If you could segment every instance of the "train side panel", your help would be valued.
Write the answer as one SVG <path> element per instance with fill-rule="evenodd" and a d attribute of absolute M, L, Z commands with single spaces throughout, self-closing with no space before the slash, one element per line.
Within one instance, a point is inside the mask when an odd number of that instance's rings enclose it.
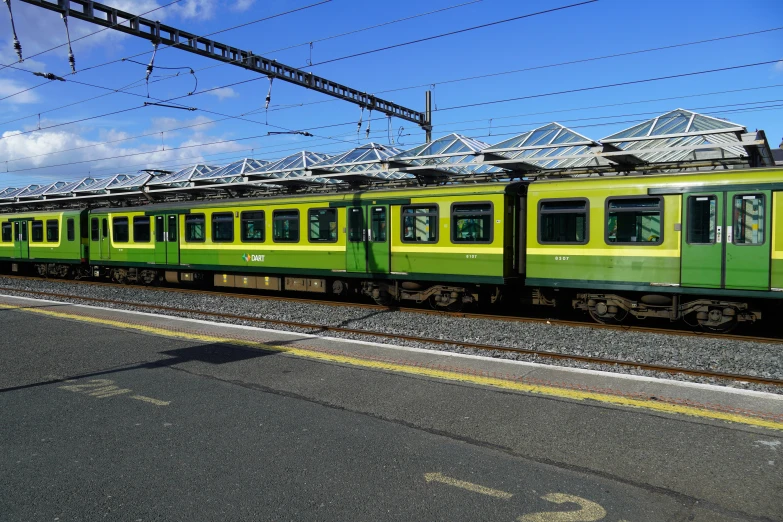
<path fill-rule="evenodd" d="M 783 191 L 773 193 L 772 231 L 771 274 L 771 288 L 775 291 L 783 292 Z"/>

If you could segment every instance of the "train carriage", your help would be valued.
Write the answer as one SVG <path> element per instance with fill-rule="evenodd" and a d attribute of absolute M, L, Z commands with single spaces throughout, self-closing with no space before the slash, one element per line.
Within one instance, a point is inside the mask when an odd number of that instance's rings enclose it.
<path fill-rule="evenodd" d="M 726 329 L 741 321 L 753 321 L 761 316 L 753 305 L 761 300 L 783 298 L 783 177 L 780 169 L 684 174 L 540 181 L 530 185 L 528 195 L 528 237 L 526 285 L 578 291 L 572 300 L 575 307 L 587 310 L 597 321 L 616 322 L 630 314 L 639 317 L 693 318 L 704 327 Z"/>
<path fill-rule="evenodd" d="M 94 209 L 90 214 L 90 244 L 94 274 L 109 276 L 117 281 L 138 281 L 150 283 L 163 276 L 172 283 L 210 277 L 216 286 L 345 293 L 360 291 L 380 302 L 407 299 L 419 301 L 430 300 L 437 306 L 453 306 L 480 298 L 496 300 L 502 286 L 520 281 L 520 246 L 515 246 L 519 198 L 522 183 L 378 191 L 353 194 L 292 196 L 254 200 L 233 200 L 156 204 L 138 208 Z"/>
<path fill-rule="evenodd" d="M 5 214 L 0 217 L 0 261 L 10 265 L 11 271 L 20 272 L 32 266 L 40 276 L 66 277 L 82 273 L 82 267 L 86 265 L 88 256 L 85 229 L 87 210 L 65 210 L 63 211 L 38 211 L 21 214 Z"/>

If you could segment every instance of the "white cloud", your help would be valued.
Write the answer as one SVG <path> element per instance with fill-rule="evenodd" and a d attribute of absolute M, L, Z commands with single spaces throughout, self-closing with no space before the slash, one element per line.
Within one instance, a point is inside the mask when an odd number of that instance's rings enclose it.
<path fill-rule="evenodd" d="M 255 0 L 236 0 L 231 7 L 231 10 L 241 12 L 248 10 L 255 2 Z"/>
<path fill-rule="evenodd" d="M 213 0 L 186 0 L 172 6 L 170 8 L 183 18 L 188 18 L 209 19 L 213 17 L 217 3 Z"/>
<path fill-rule="evenodd" d="M 230 87 L 224 87 L 207 92 L 206 94 L 212 95 L 217 97 L 221 101 L 228 98 L 232 98 L 239 97 L 239 94 Z"/>
<path fill-rule="evenodd" d="M 12 79 L 4 78 L 0 78 L 0 99 L 23 90 L 28 87 L 28 86 Z M 33 91 L 28 91 L 7 99 L 0 103 L 30 104 L 39 102 L 39 96 Z"/>
<path fill-rule="evenodd" d="M 783 72 L 783 60 L 776 62 L 776 64 L 774 66 L 775 70 Z"/>
<path fill-rule="evenodd" d="M 164 165 L 179 164 L 193 164 L 203 161 L 203 155 L 230 153 L 246 147 L 243 143 L 227 142 L 210 145 L 200 145 L 229 139 L 225 136 L 205 134 L 204 130 L 210 127 L 209 119 L 200 116 L 189 120 L 176 120 L 172 118 L 160 118 L 156 123 L 165 129 L 196 123 L 208 123 L 203 126 L 178 132 L 164 132 L 163 141 L 159 135 L 132 141 L 113 143 L 101 143 L 128 137 L 126 132 L 110 128 L 102 129 L 97 140 L 85 138 L 82 134 L 90 129 L 51 130 L 13 136 L 20 130 L 7 131 L 0 134 L 0 158 L 8 159 L 8 173 L 0 177 L 0 188 L 5 187 L 72 179 L 89 175 L 96 177 L 105 177 L 118 172 L 131 172 L 145 168 L 159 168 Z M 63 166 L 24 171 L 14 174 L 17 170 L 44 167 L 48 165 L 61 165 Z M 101 160 L 69 165 L 63 165 L 86 160 Z M 27 158 L 15 162 L 13 158 Z"/>

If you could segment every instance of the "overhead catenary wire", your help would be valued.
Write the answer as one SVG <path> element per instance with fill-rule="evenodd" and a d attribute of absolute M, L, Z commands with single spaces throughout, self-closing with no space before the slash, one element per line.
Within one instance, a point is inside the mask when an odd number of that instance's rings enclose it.
<path fill-rule="evenodd" d="M 446 84 L 480 79 L 516 73 L 545 68 L 549 68 L 586 62 L 613 58 L 624 56 L 651 52 L 712 42 L 732 39 L 777 31 L 783 29 L 783 27 L 772 28 L 732 35 L 717 37 L 709 39 L 682 43 L 640 50 L 631 51 L 624 53 L 616 53 L 607 55 L 551 64 L 547 64 L 524 69 L 513 70 L 474 76 L 437 82 L 432 82 L 412 86 L 389 89 L 376 92 L 379 94 L 404 90 L 425 86 Z M 471 4 L 472 2 L 460 4 L 442 9 L 408 17 L 346 33 L 335 35 L 321 39 L 322 40 L 338 37 L 393 23 L 400 21 L 436 13 L 441 11 Z M 41 113 L 49 112 L 88 101 L 91 99 L 86 99 L 80 102 L 73 103 L 47 111 Z M 196 70 L 201 71 L 226 65 L 225 63 L 221 63 L 201 68 Z M 322 100 L 320 101 L 300 104 L 299 107 L 307 105 L 317 104 L 330 102 L 335 100 Z M 0 101 L 9 97 L 26 92 L 36 87 L 35 86 L 3 98 Z M 18 118 L 2 124 L 3 125 L 24 118 Z M 156 81 L 164 81 L 172 78 L 170 77 Z M 270 54 L 277 51 L 271 51 L 263 54 Z M 298 106 L 295 105 L 289 108 L 295 108 Z M 26 117 L 36 116 L 33 114 Z M 221 31 L 231 30 L 230 28 Z M 269 108 L 264 108 L 267 112 Z M 248 113 L 252 115 L 252 111 Z"/>
<path fill-rule="evenodd" d="M 314 7 L 320 5 L 331 2 L 333 0 L 322 0 L 316 3 L 300 7 L 234 26 L 203 35 L 200 37 L 205 37 L 210 36 L 250 25 Z M 135 58 L 147 53 L 142 52 L 128 57 L 112 60 L 80 69 L 82 72 L 95 69 L 123 61 L 129 58 Z M 47 84 L 47 81 L 6 96 L 0 99 L 2 101 L 37 88 Z M 14 67 L 12 63 L 0 68 L 0 70 L 7 68 L 12 68 L 30 73 L 31 71 Z M 185 44 L 185 42 L 179 43 L 169 44 L 161 48 L 162 49 L 173 47 L 178 47 Z M 105 28 L 85 36 L 90 36 L 110 28 Z M 164 7 L 178 2 L 182 0 L 176 0 L 161 7 Z M 62 75 L 67 76 L 73 73 Z M 143 15 L 137 15 L 135 18 Z"/>
<path fill-rule="evenodd" d="M 775 84 L 771 85 L 693 94 L 688 95 L 621 102 L 610 104 L 545 111 L 510 115 L 493 116 L 489 119 L 497 120 L 521 117 L 572 112 L 656 102 L 741 92 L 783 87 L 783 84 Z M 158 134 L 158 131 L 147 133 L 70 148 L 61 150 L 9 159 L 6 162 L 12 162 L 59 154 L 148 137 Z M 166 129 L 162 132 L 173 132 L 222 122 L 249 114 L 245 113 L 234 116 L 228 116 L 220 119 L 201 122 Z M 473 123 L 488 120 L 486 118 L 442 122 L 432 126 L 440 128 L 446 125 L 453 125 L 465 123 Z M 306 128 L 305 130 L 317 130 L 353 124 L 351 122 L 346 122 Z M 356 132 L 358 142 L 364 116 L 360 116 Z M 737 103 L 728 105 L 743 105 L 762 102 L 749 102 L 747 103 Z M 401 127 L 402 131 L 398 132 L 397 143 L 400 146 L 399 139 L 402 135 L 403 127 Z M 702 108 L 696 108 L 693 110 L 700 110 L 722 106 L 709 106 Z M 577 121 L 573 119 L 561 119 L 560 122 Z M 595 119 L 604 118 L 603 115 L 585 119 Z M 382 117 L 378 117 L 374 120 L 384 119 Z M 653 114 L 652 111 L 644 114 Z M 365 111 L 362 107 L 361 114 Z"/>
<path fill-rule="evenodd" d="M 484 0 L 472 0 L 472 1 L 450 6 L 443 8 L 398 19 L 351 31 L 314 40 L 314 42 L 324 41 L 342 37 L 376 28 L 377 28 L 412 19 L 422 17 L 465 6 L 480 2 Z M 84 100 L 41 112 L 41 114 L 50 112 L 64 108 L 70 107 L 78 104 L 87 102 L 92 100 L 92 98 L 88 98 Z M 229 64 L 222 62 L 217 64 L 196 69 L 196 73 L 202 71 Z M 47 84 L 43 83 L 26 89 L 14 94 L 9 95 L 4 98 L 0 99 L 0 101 L 28 91 L 40 86 Z M 28 116 L 17 118 L 0 124 L 2 125 L 30 117 L 40 113 L 36 113 Z M 141 14 L 140 16 L 162 8 L 182 0 L 176 0 L 176 2 L 172 2 L 153 10 Z M 178 75 L 173 75 L 166 78 L 153 81 L 155 83 L 176 77 Z M 57 46 L 32 56 L 34 57 L 62 46 Z M 272 51 L 268 51 L 261 54 L 272 54 L 289 48 Z M 85 38 L 94 34 L 104 31 L 109 28 L 105 28 L 81 38 Z M 25 72 L 32 72 L 22 69 L 16 69 Z M 125 89 L 117 89 L 117 93 Z M 298 44 L 288 48 L 298 47 Z M 111 93 L 103 96 L 111 95 L 115 93 Z M 109 63 L 116 63 L 114 62 L 106 62 Z"/>
<path fill-rule="evenodd" d="M 499 25 L 523 19 L 573 8 L 597 2 L 599 0 L 584 0 L 584 1 L 572 4 L 557 7 L 536 12 L 486 23 L 440 34 L 391 45 L 371 50 L 356 53 L 315 63 L 312 67 L 367 55 L 388 50 L 438 39 L 476 30 Z"/>
<path fill-rule="evenodd" d="M 633 80 L 580 88 L 549 92 L 509 98 L 497 100 L 493 100 L 433 109 L 433 112 L 437 111 L 441 112 L 460 109 L 532 99 L 567 94 L 632 85 L 693 76 L 760 66 L 767 65 L 779 62 L 780 59 L 772 60 L 705 70 L 649 78 L 637 80 Z"/>

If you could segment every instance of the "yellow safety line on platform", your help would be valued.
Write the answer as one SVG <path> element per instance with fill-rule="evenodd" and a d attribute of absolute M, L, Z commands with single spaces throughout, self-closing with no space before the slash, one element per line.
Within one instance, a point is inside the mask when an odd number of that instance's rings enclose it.
<path fill-rule="evenodd" d="M 103 319 L 34 308 L 0 304 L 1 309 L 16 309 L 25 312 L 142 332 L 172 338 L 214 343 L 231 344 L 269 351 L 274 351 L 298 357 L 374 369 L 487 386 L 509 390 L 575 400 L 590 400 L 613 405 L 644 409 L 663 413 L 687 415 L 700 418 L 725 421 L 783 431 L 783 422 L 781 422 L 688 406 L 594 392 L 575 390 L 553 386 L 530 384 L 493 377 L 483 376 L 389 362 L 367 360 L 359 357 L 320 352 L 315 350 L 286 346 L 274 346 L 255 341 L 184 332 L 172 331 L 157 327 L 129 323 L 108 319 Z"/>

